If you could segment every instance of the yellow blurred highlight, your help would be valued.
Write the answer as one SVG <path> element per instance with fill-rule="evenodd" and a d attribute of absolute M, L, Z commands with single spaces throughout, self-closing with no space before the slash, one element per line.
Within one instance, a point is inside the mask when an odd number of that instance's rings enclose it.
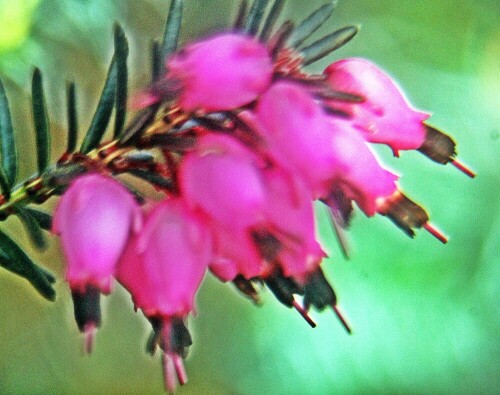
<path fill-rule="evenodd" d="M 0 19 L 1 23 L 0 36 L 0 53 L 10 50 L 17 47 L 23 43 L 29 33 L 33 13 L 40 0 L 18 0 L 14 1 L 10 0 L 0 0 Z"/>

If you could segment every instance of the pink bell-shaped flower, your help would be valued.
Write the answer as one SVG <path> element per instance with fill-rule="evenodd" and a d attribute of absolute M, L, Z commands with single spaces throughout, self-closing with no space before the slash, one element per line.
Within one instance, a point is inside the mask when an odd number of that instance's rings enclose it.
<path fill-rule="evenodd" d="M 211 225 L 213 230 L 214 240 L 214 256 L 209 266 L 211 272 L 222 281 L 232 281 L 239 275 L 246 279 L 250 279 L 260 275 L 263 267 L 263 259 L 255 243 L 252 229 L 248 227 L 230 226 L 226 226 L 218 222 L 212 222 Z"/>
<path fill-rule="evenodd" d="M 259 168 L 259 158 L 233 137 L 222 135 L 205 135 L 198 140 L 196 150 L 186 155 L 183 159 L 179 169 L 179 177 L 182 197 L 195 209 L 202 211 L 207 217 L 214 234 L 214 257 L 210 265 L 211 271 L 223 281 L 233 280 L 239 273 L 247 279 L 259 275 L 261 267 L 261 257 L 253 244 L 251 227 L 262 220 L 263 208 L 266 198 Z"/>
<path fill-rule="evenodd" d="M 380 166 L 375 155 L 371 150 L 360 133 L 344 120 L 331 119 L 331 129 L 333 133 L 331 148 L 336 160 L 337 168 L 333 185 L 341 189 L 347 198 L 354 200 L 367 216 L 371 216 L 376 213 L 380 202 L 385 198 L 394 194 L 397 190 L 396 183 L 398 176 Z"/>
<path fill-rule="evenodd" d="M 98 174 L 87 174 L 75 180 L 61 198 L 55 211 L 53 226 L 53 232 L 60 236 L 67 264 L 66 274 L 72 293 L 75 317 L 79 330 L 85 334 L 85 351 L 90 353 L 96 328 L 100 326 L 101 317 L 100 308 L 100 293 L 109 294 L 117 264 L 132 231 L 140 226 L 140 210 L 132 195 L 117 181 L 109 177 Z"/>
<path fill-rule="evenodd" d="M 322 259 L 326 256 L 316 239 L 313 201 L 300 178 L 290 176 L 287 172 L 279 168 L 274 168 L 264 173 L 267 196 L 265 209 L 266 229 L 279 243 L 277 250 L 277 261 L 281 267 L 283 274 L 288 277 L 292 277 L 301 282 L 318 267 Z"/>
<path fill-rule="evenodd" d="M 63 249 L 67 262 L 66 277 L 72 290 L 83 292 L 88 285 L 98 288 L 102 293 L 108 294 L 111 290 L 111 285 L 118 261 L 133 229 L 137 229 L 140 225 L 140 212 L 139 207 L 131 194 L 117 181 L 109 177 L 98 174 L 89 174 L 78 178 L 73 182 L 61 198 L 55 211 L 53 227 L 53 232 L 60 236 Z"/>
<path fill-rule="evenodd" d="M 429 118 L 430 114 L 414 109 L 395 82 L 386 74 L 373 64 L 363 59 L 350 58 L 338 61 L 332 64 L 325 69 L 324 73 L 330 86 L 335 90 L 361 96 L 364 100 L 359 103 L 349 103 L 338 101 L 333 101 L 329 104 L 335 108 L 349 113 L 352 117 L 351 121 L 354 127 L 363 133 L 367 141 L 375 143 L 381 143 L 390 146 L 395 156 L 399 156 L 397 151 L 417 149 L 424 143 L 426 136 L 426 130 L 423 121 Z"/>
<path fill-rule="evenodd" d="M 173 321 L 185 318 L 193 309 L 195 294 L 200 285 L 212 254 L 212 237 L 206 225 L 199 216 L 188 208 L 184 201 L 178 198 L 171 198 L 159 204 L 148 213 L 141 233 L 137 234 L 128 245 L 120 261 L 116 278 L 130 293 L 136 308 L 140 308 L 149 319 L 159 321 L 164 352 L 164 364 L 166 385 L 169 392 L 176 388 L 175 371 L 181 384 L 187 381 L 181 357 L 172 344 Z"/>
<path fill-rule="evenodd" d="M 200 209 L 212 218 L 227 226 L 242 228 L 256 223 L 261 215 L 265 195 L 259 170 L 258 158 L 248 149 L 235 139 L 229 136 L 221 135 L 205 135 L 198 140 L 196 150 L 186 155 L 183 159 L 179 169 L 179 177 L 182 195 L 191 206 Z"/>
<path fill-rule="evenodd" d="M 118 268 L 117 278 L 122 285 L 129 290 L 136 306 L 144 311 L 146 316 L 186 316 L 193 308 L 194 296 L 201 282 L 211 255 L 211 236 L 207 228 L 200 218 L 188 208 L 183 200 L 173 198 L 164 201 L 153 208 L 146 218 L 142 230 L 129 243 L 123 255 Z"/>
<path fill-rule="evenodd" d="M 335 169 L 335 161 L 331 148 L 331 137 L 329 118 L 306 90 L 297 85 L 285 82 L 277 82 L 260 98 L 256 111 L 256 122 L 258 126 L 258 130 L 266 144 L 269 154 L 277 164 L 293 173 L 297 173 L 304 180 L 315 197 L 322 195 Z"/>
<path fill-rule="evenodd" d="M 270 83 L 273 70 L 272 62 L 265 46 L 253 38 L 241 34 L 227 33 L 190 45 L 167 60 L 167 79 L 180 81 L 181 89 L 179 103 L 183 111 L 193 111 L 199 109 L 206 111 L 218 111 L 234 109 L 254 101 L 258 96 L 266 90 Z"/>

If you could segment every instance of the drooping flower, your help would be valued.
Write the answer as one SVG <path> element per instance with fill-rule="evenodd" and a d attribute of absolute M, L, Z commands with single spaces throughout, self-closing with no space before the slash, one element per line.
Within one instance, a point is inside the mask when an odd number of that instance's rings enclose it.
<path fill-rule="evenodd" d="M 238 227 L 244 227 L 257 222 L 262 214 L 262 208 L 265 198 L 265 193 L 258 167 L 258 159 L 256 155 L 232 137 L 223 135 L 207 135 L 200 138 L 197 142 L 196 150 L 186 155 L 183 159 L 179 169 L 179 178 L 182 195 L 191 206 L 201 209 L 215 219 L 227 225 Z"/>
<path fill-rule="evenodd" d="M 90 336 L 88 346 L 91 345 L 91 334 L 101 319 L 98 313 L 92 313 L 92 309 L 85 310 L 84 304 L 94 305 L 94 309 L 99 309 L 99 293 L 109 294 L 118 261 L 132 231 L 140 226 L 140 214 L 139 207 L 130 193 L 117 181 L 109 177 L 98 174 L 87 174 L 75 180 L 61 198 L 55 212 L 52 231 L 60 236 L 63 249 L 66 259 L 66 277 L 72 291 L 75 307 L 75 314 L 79 328 Z"/>
<path fill-rule="evenodd" d="M 277 241 L 275 262 L 280 266 L 284 275 L 303 283 L 307 276 L 317 268 L 326 255 L 316 239 L 313 201 L 301 179 L 290 175 L 285 170 L 276 167 L 266 170 L 263 175 L 266 188 L 266 203 L 264 207 L 265 222 L 260 230 L 273 237 Z"/>
<path fill-rule="evenodd" d="M 207 112 L 229 110 L 245 105 L 255 100 L 257 96 L 266 90 L 270 83 L 273 69 L 271 59 L 264 45 L 251 37 L 240 34 L 230 33 L 225 33 L 188 46 L 168 59 L 166 65 L 167 70 L 165 76 L 147 92 L 140 97 L 139 105 L 149 105 L 162 100 L 166 90 L 170 89 L 178 84 L 178 101 L 182 110 L 188 112 L 199 110 Z"/>
<path fill-rule="evenodd" d="M 97 288 L 103 293 L 110 294 L 113 277 L 118 260 L 129 238 L 132 229 L 138 227 L 140 222 L 139 207 L 130 193 L 117 181 L 109 177 L 97 174 L 89 174 L 75 180 L 61 198 L 54 214 L 53 232 L 60 236 L 67 263 L 66 278 L 72 290 L 83 292 L 87 286 L 91 285 Z"/>
<path fill-rule="evenodd" d="M 315 197 L 320 196 L 324 191 L 332 177 L 335 165 L 335 158 L 332 153 L 331 146 L 331 137 L 329 120 L 326 115 L 305 89 L 295 84 L 284 82 L 278 82 L 262 95 L 258 103 L 256 110 L 257 131 L 261 134 L 268 148 L 269 154 L 275 161 L 280 166 L 301 177 L 309 187 Z"/>
<path fill-rule="evenodd" d="M 392 195 L 396 190 L 395 182 L 398 177 L 380 166 L 376 158 L 366 144 L 362 136 L 346 121 L 327 116 L 319 105 L 304 88 L 290 83 L 276 83 L 262 97 L 258 105 L 256 115 L 261 128 L 259 131 L 266 142 L 271 156 L 283 167 L 287 168 L 293 173 L 298 173 L 310 189 L 313 198 L 325 198 L 339 186 L 350 199 L 354 199 L 365 213 L 370 216 L 375 214 L 377 199 Z"/>
<path fill-rule="evenodd" d="M 324 72 L 327 77 L 327 81 L 332 88 L 339 91 L 361 96 L 364 101 L 357 103 L 340 102 L 336 101 L 333 106 L 350 114 L 352 118 L 351 124 L 362 133 L 367 141 L 386 144 L 391 147 L 395 156 L 399 156 L 399 150 L 411 150 L 419 148 L 425 142 L 426 132 L 423 122 L 430 117 L 430 114 L 414 109 L 408 101 L 403 93 L 394 81 L 374 64 L 363 59 L 350 58 L 337 61 L 326 68 Z"/>
<path fill-rule="evenodd" d="M 183 319 L 193 310 L 195 294 L 202 280 L 212 253 L 212 244 L 210 232 L 198 215 L 188 208 L 184 201 L 178 198 L 171 198 L 160 203 L 147 214 L 142 231 L 129 242 L 118 267 L 117 279 L 130 293 L 136 308 L 140 308 L 149 319 L 159 323 L 161 335 L 160 343 L 164 351 L 164 365 L 167 390 L 173 391 L 176 385 L 174 375 L 174 369 L 181 384 L 187 381 L 181 355 L 172 342 L 172 333 L 175 329 L 175 322 Z"/>
<path fill-rule="evenodd" d="M 214 257 L 209 268 L 221 279 L 227 281 L 232 280 L 239 274 L 247 278 L 258 276 L 261 270 L 262 259 L 253 243 L 252 228 L 263 219 L 263 207 L 265 203 L 266 195 L 259 168 L 257 156 L 231 136 L 222 135 L 207 135 L 199 139 L 196 149 L 184 157 L 179 169 L 179 177 L 181 193 L 190 206 L 203 212 L 208 218 L 214 234 Z"/>

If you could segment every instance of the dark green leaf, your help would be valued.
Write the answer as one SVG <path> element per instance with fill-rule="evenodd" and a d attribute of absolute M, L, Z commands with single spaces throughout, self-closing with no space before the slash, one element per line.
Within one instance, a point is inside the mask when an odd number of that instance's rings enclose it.
<path fill-rule="evenodd" d="M 47 241 L 42 229 L 39 223 L 30 212 L 25 209 L 20 207 L 16 207 L 16 214 L 19 218 L 23 224 L 34 246 L 39 249 L 42 250 L 46 249 L 47 245 Z"/>
<path fill-rule="evenodd" d="M 48 172 L 43 175 L 42 183 L 48 188 L 54 188 L 65 187 L 75 178 L 84 174 L 88 171 L 85 166 L 81 163 L 72 163 L 68 164 L 65 164 L 54 169 Z"/>
<path fill-rule="evenodd" d="M 26 279 L 36 288 L 39 293 L 47 299 L 53 301 L 55 298 L 55 291 L 51 284 L 54 280 L 54 277 L 45 269 L 43 269 L 34 263 L 18 245 L 8 236 L 4 232 L 0 231 L 0 266 Z"/>
<path fill-rule="evenodd" d="M 254 0 L 254 1 L 249 11 L 248 17 L 245 24 L 245 32 L 251 35 L 255 35 L 260 27 L 260 24 L 264 15 L 264 12 L 268 2 L 268 0 Z"/>
<path fill-rule="evenodd" d="M 2 81 L 0 79 L 0 147 L 1 163 L 9 185 L 11 187 L 15 184 L 17 172 L 17 154 L 14 137 L 14 133 L 8 100 L 4 88 Z"/>
<path fill-rule="evenodd" d="M 304 59 L 304 66 L 308 65 L 326 56 L 335 50 L 343 46 L 355 36 L 359 30 L 359 26 L 350 25 L 340 29 L 326 36 L 300 51 Z"/>
<path fill-rule="evenodd" d="M 68 127 L 68 131 L 67 152 L 74 152 L 76 148 L 77 141 L 78 135 L 78 123 L 76 105 L 76 99 L 75 84 L 71 81 L 67 86 L 67 109 Z"/>
<path fill-rule="evenodd" d="M 50 231 L 52 227 L 52 216 L 49 214 L 45 212 L 35 209 L 27 207 L 24 207 L 24 210 L 28 212 L 38 223 L 41 228 Z"/>
<path fill-rule="evenodd" d="M 260 37 L 261 41 L 266 42 L 268 39 L 282 10 L 286 0 L 275 0 L 275 1 L 266 19 L 261 32 Z"/>
<path fill-rule="evenodd" d="M 294 31 L 287 43 L 288 47 L 296 48 L 303 42 L 313 34 L 332 14 L 337 3 L 336 1 L 325 4 L 316 10 L 300 23 Z"/>
<path fill-rule="evenodd" d="M 161 63 L 159 66 L 160 70 L 163 66 L 163 60 L 176 50 L 181 27 L 183 11 L 183 0 L 171 0 L 168 17 L 166 22 L 161 49 Z"/>
<path fill-rule="evenodd" d="M 248 7 L 248 1 L 246 0 L 241 0 L 238 8 L 238 12 L 233 25 L 234 30 L 240 30 L 243 28 L 245 21 L 247 11 Z"/>
<path fill-rule="evenodd" d="M 173 186 L 172 180 L 165 178 L 151 172 L 140 169 L 129 169 L 127 173 L 142 179 L 155 186 L 159 187 L 163 189 L 172 190 Z"/>
<path fill-rule="evenodd" d="M 43 88 L 42 76 L 39 69 L 35 67 L 32 80 L 32 101 L 33 115 L 36 137 L 36 143 L 38 163 L 38 170 L 40 174 L 45 170 L 49 162 L 50 152 L 50 141 L 49 124 Z"/>
<path fill-rule="evenodd" d="M 293 31 L 294 25 L 292 21 L 288 20 L 283 23 L 270 39 L 267 44 L 269 53 L 270 53 L 274 61 L 281 50 L 285 45 L 288 38 Z"/>
<path fill-rule="evenodd" d="M 85 137 L 80 150 L 81 153 L 86 154 L 98 146 L 105 132 L 109 122 L 115 102 L 116 82 L 117 67 L 116 66 L 116 59 L 114 56 L 109 67 L 107 76 L 98 105 L 90 126 Z"/>
<path fill-rule="evenodd" d="M 127 59 L 129 51 L 127 39 L 123 30 L 117 23 L 114 28 L 115 57 L 117 70 L 116 75 L 117 80 L 116 83 L 116 105 L 114 137 L 118 137 L 123 130 L 125 123 L 127 108 L 128 82 L 128 78 Z"/>
<path fill-rule="evenodd" d="M 10 188 L 9 183 L 6 176 L 4 171 L 2 167 L 0 165 L 0 187 L 5 200 L 8 200 L 10 197 Z"/>
<path fill-rule="evenodd" d="M 151 51 L 151 66 L 152 78 L 152 82 L 155 82 L 160 77 L 161 73 L 163 67 L 162 62 L 160 50 L 160 46 L 159 41 L 155 40 L 152 42 Z"/>

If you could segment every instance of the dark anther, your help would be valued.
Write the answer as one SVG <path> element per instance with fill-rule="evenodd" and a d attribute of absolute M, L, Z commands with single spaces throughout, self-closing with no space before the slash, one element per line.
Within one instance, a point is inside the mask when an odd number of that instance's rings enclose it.
<path fill-rule="evenodd" d="M 245 279 L 242 275 L 237 275 L 233 281 L 232 281 L 235 287 L 244 295 L 250 299 L 256 304 L 260 304 L 260 301 L 259 296 L 257 291 L 250 280 Z"/>
<path fill-rule="evenodd" d="M 274 272 L 264 280 L 267 286 L 281 303 L 289 307 L 293 307 L 294 301 L 293 294 L 303 294 L 304 290 L 296 281 L 289 277 L 285 277 L 280 269 L 276 268 Z"/>
<path fill-rule="evenodd" d="M 425 210 L 400 192 L 398 190 L 394 195 L 387 199 L 383 207 L 378 210 L 381 214 L 386 216 L 390 219 L 401 229 L 411 237 L 414 237 L 415 233 L 413 229 L 418 229 L 425 225 L 429 219 L 428 215 Z"/>
<path fill-rule="evenodd" d="M 453 160 L 456 154 L 455 147 L 455 142 L 447 135 L 428 125 L 425 125 L 426 133 L 425 141 L 419 149 L 418 147 L 418 151 L 437 163 L 446 164 Z"/>

